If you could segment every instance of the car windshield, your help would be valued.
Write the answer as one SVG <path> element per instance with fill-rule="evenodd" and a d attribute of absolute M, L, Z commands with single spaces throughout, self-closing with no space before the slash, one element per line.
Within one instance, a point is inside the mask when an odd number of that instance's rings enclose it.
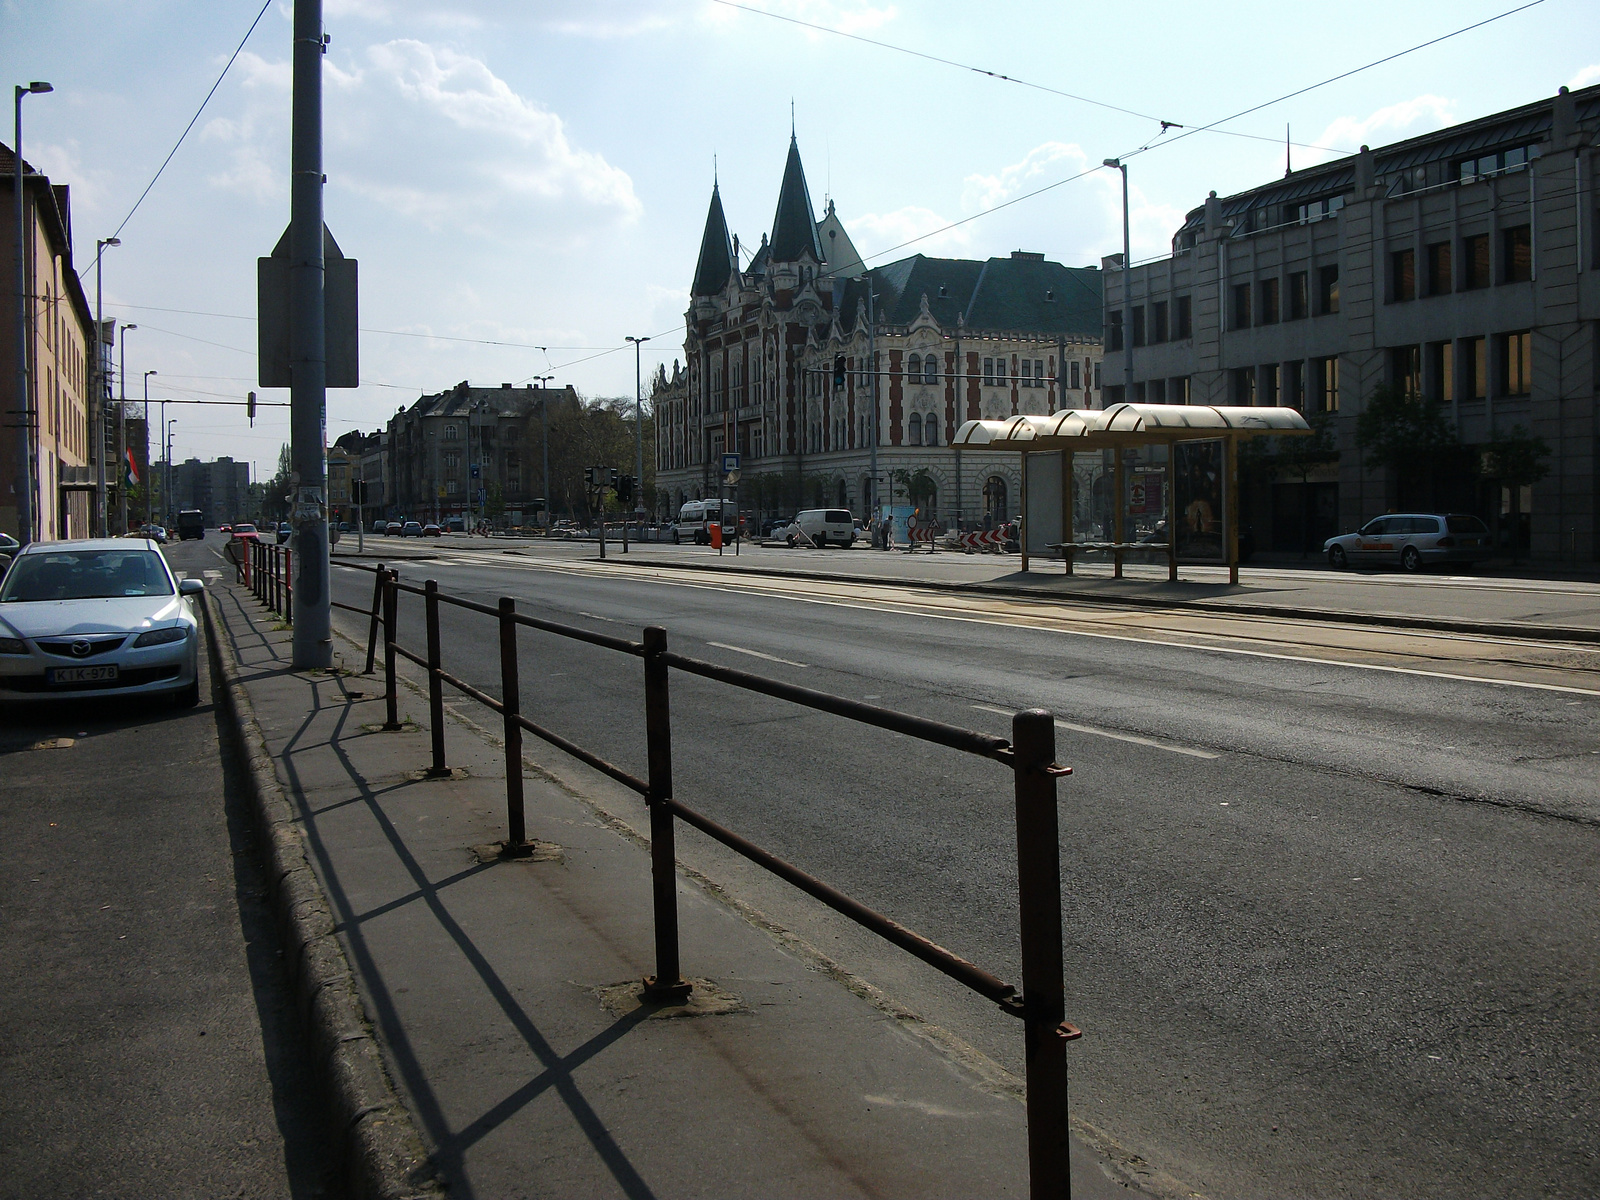
<path fill-rule="evenodd" d="M 0 589 L 0 602 L 32 602 L 170 595 L 174 589 L 160 556 L 147 550 L 106 549 L 58 551 L 22 555 L 13 565 Z"/>
<path fill-rule="evenodd" d="M 1454 534 L 1467 534 L 1480 535 L 1487 534 L 1489 530 L 1486 524 L 1476 516 L 1459 514 L 1452 514 L 1447 517 L 1448 530 Z"/>

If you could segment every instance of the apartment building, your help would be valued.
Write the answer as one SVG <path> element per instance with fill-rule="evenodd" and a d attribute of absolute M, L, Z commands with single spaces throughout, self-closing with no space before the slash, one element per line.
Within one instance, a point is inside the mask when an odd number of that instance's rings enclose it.
<path fill-rule="evenodd" d="M 173 467 L 176 509 L 197 509 L 204 513 L 207 527 L 216 528 L 223 524 L 246 519 L 250 504 L 250 464 L 224 456 L 207 463 L 194 457 Z"/>
<path fill-rule="evenodd" d="M 1600 217 L 1594 178 L 1600 163 L 1600 87 L 1589 87 L 1428 134 L 1319 165 L 1226 198 L 1211 194 L 1175 234 L 1170 256 L 1123 270 L 1120 255 L 1105 259 L 1106 401 L 1294 406 L 1309 414 L 1328 413 L 1339 457 L 1303 478 L 1270 481 L 1247 497 L 1246 517 L 1261 547 L 1297 551 L 1382 512 L 1423 502 L 1412 479 L 1365 463 L 1355 441 L 1356 420 L 1376 388 L 1385 383 L 1439 401 L 1466 448 L 1462 469 L 1433 492 L 1441 505 L 1476 512 L 1494 524 L 1506 552 L 1524 548 L 1544 561 L 1596 561 L 1599 518 L 1600 427 L 1596 421 L 1597 341 L 1600 337 Z M 1494 456 L 1470 453 L 1519 427 L 1542 439 L 1551 451 L 1544 479 L 1515 489 L 1494 476 Z"/>

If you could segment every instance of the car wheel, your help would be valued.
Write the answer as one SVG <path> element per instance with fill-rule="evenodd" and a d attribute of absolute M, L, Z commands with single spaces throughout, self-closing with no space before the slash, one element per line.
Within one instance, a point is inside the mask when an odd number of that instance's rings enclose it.
<path fill-rule="evenodd" d="M 198 678 L 191 685 L 174 694 L 174 706 L 181 709 L 194 708 L 200 703 L 200 692 Z"/>
<path fill-rule="evenodd" d="M 1348 568 L 1348 560 L 1345 550 L 1341 547 L 1336 545 L 1329 548 L 1328 555 L 1329 564 L 1334 569 L 1343 570 Z"/>
<path fill-rule="evenodd" d="M 1419 550 L 1414 546 L 1406 546 L 1401 555 L 1401 566 L 1408 573 L 1419 573 L 1423 568 L 1423 560 Z"/>

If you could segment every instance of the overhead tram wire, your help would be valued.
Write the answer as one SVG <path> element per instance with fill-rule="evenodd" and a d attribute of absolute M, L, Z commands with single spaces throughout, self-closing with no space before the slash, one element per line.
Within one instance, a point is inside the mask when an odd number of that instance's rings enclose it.
<path fill-rule="evenodd" d="M 1038 91 L 1140 119 L 1160 123 L 1163 133 L 1168 128 L 1186 128 L 1182 124 L 1108 102 L 1077 94 L 1003 73 L 945 58 L 922 51 L 750 6 L 733 0 L 713 0 L 726 7 L 854 41 Z M 1246 139 L 1270 142 L 1275 145 L 1284 145 L 1284 140 L 1277 137 L 1231 130 L 1209 129 L 1208 131 Z M 1299 148 L 1319 150 L 1335 153 L 1349 153 L 1341 149 L 1304 143 L 1289 143 Z"/>

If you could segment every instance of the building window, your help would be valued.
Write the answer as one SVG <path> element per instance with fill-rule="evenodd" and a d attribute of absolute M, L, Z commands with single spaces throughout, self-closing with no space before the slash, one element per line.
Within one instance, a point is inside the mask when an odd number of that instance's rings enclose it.
<path fill-rule="evenodd" d="M 1191 299 L 1189 295 L 1183 295 L 1176 298 L 1176 319 L 1174 336 L 1178 339 L 1186 339 L 1192 337 L 1192 324 Z"/>
<path fill-rule="evenodd" d="M 1035 387 L 1043 388 L 1046 384 L 1045 364 L 1043 360 L 1034 360 L 1034 367 Z"/>
<path fill-rule="evenodd" d="M 1319 296 L 1318 311 L 1319 315 L 1330 315 L 1340 312 L 1339 269 L 1336 265 L 1319 268 Z"/>
<path fill-rule="evenodd" d="M 1077 391 L 1082 385 L 1080 371 L 1080 363 L 1075 360 L 1070 363 L 1070 388 Z"/>
<path fill-rule="evenodd" d="M 1452 342 L 1447 341 L 1430 343 L 1428 349 L 1429 363 L 1428 363 L 1431 380 L 1431 398 L 1443 404 L 1455 400 L 1454 381 L 1454 359 Z"/>
<path fill-rule="evenodd" d="M 451 495 L 458 494 L 460 490 L 458 480 L 451 478 L 447 478 L 445 484 L 446 493 Z"/>
<path fill-rule="evenodd" d="M 1522 225 L 1503 230 L 1501 235 L 1503 253 L 1502 282 L 1513 282 L 1528 281 L 1532 278 L 1531 235 L 1530 225 Z"/>
<path fill-rule="evenodd" d="M 1151 308 L 1151 324 L 1150 341 L 1157 344 L 1166 342 L 1169 338 L 1169 304 L 1165 301 L 1154 302 Z"/>
<path fill-rule="evenodd" d="M 457 452 L 447 452 L 442 455 L 442 465 L 447 470 L 453 470 L 459 468 L 460 462 L 460 454 Z"/>
<path fill-rule="evenodd" d="M 939 436 L 937 418 L 931 413 L 925 416 L 923 430 L 924 444 L 928 446 L 939 446 Z"/>
<path fill-rule="evenodd" d="M 922 442 L 922 419 L 920 415 L 914 412 L 910 416 L 908 424 L 908 436 L 909 444 L 913 446 L 920 446 Z"/>
<path fill-rule="evenodd" d="M 1244 407 L 1255 405 L 1256 377 L 1255 367 L 1241 367 L 1233 370 L 1232 397 L 1234 405 Z"/>
<path fill-rule="evenodd" d="M 1316 412 L 1337 412 L 1339 408 L 1339 358 L 1335 356 L 1315 360 L 1317 389 L 1316 396 Z"/>
<path fill-rule="evenodd" d="M 1133 346 L 1140 347 L 1147 345 L 1146 332 L 1145 309 L 1143 305 L 1133 307 L 1132 314 Z"/>
<path fill-rule="evenodd" d="M 1411 248 L 1391 253 L 1391 291 L 1390 298 L 1392 302 L 1409 301 L 1416 298 L 1415 253 Z"/>
<path fill-rule="evenodd" d="M 1262 367 L 1260 375 L 1260 402 L 1263 406 L 1276 407 L 1281 403 L 1281 368 L 1279 364 L 1269 364 Z"/>
<path fill-rule="evenodd" d="M 1322 220 L 1336 215 L 1344 205 L 1345 198 L 1341 195 L 1321 199 L 1296 206 L 1294 212 L 1295 220 L 1302 225 Z"/>
<path fill-rule="evenodd" d="M 1123 313 L 1118 310 L 1109 313 L 1106 337 L 1106 351 L 1120 351 L 1124 348 L 1123 343 Z"/>
<path fill-rule="evenodd" d="M 448 423 L 444 428 L 444 439 L 451 441 L 458 440 L 457 426 Z"/>
<path fill-rule="evenodd" d="M 1452 248 L 1449 241 L 1430 244 L 1427 248 L 1428 282 L 1428 295 L 1448 295 L 1453 290 L 1452 277 Z"/>
<path fill-rule="evenodd" d="M 1232 328 L 1237 330 L 1249 328 L 1251 324 L 1251 286 L 1248 282 L 1234 285 L 1233 292 Z"/>
<path fill-rule="evenodd" d="M 1288 320 L 1297 320 L 1307 318 L 1309 310 L 1308 272 L 1292 272 L 1288 277 Z"/>
<path fill-rule="evenodd" d="M 1419 346 L 1414 345 L 1389 348 L 1390 381 L 1409 396 L 1418 396 L 1421 391 L 1421 355 Z"/>
<path fill-rule="evenodd" d="M 917 382 L 921 373 L 921 356 L 918 354 L 912 354 L 909 359 L 909 364 L 907 370 L 910 382 Z"/>
<path fill-rule="evenodd" d="M 1284 379 L 1284 391 L 1282 403 L 1299 411 L 1305 411 L 1306 391 L 1305 361 L 1295 360 L 1288 363 Z"/>
<path fill-rule="evenodd" d="M 1523 146 L 1462 161 L 1458 164 L 1458 177 L 1461 183 L 1467 183 L 1512 171 L 1524 169 L 1533 157 L 1537 157 L 1537 148 L 1533 146 Z"/>
<path fill-rule="evenodd" d="M 926 384 L 936 384 L 938 380 L 938 364 L 936 356 L 931 353 L 924 357 L 924 370 L 923 379 Z"/>
<path fill-rule="evenodd" d="M 1462 283 L 1464 289 L 1469 290 L 1490 286 L 1490 255 L 1489 238 L 1487 234 L 1482 234 L 1462 238 L 1464 275 Z"/>
<path fill-rule="evenodd" d="M 1277 277 L 1260 281 L 1259 286 L 1259 309 L 1257 323 L 1261 325 L 1276 324 L 1280 318 L 1280 284 Z"/>
<path fill-rule="evenodd" d="M 1527 396 L 1531 394 L 1531 332 L 1525 331 L 1501 335 L 1499 349 L 1502 362 L 1502 394 L 1509 397 Z"/>
<path fill-rule="evenodd" d="M 1484 400 L 1487 395 L 1487 343 L 1484 337 L 1475 337 L 1461 340 L 1462 396 L 1468 400 Z"/>
<path fill-rule="evenodd" d="M 994 381 L 994 361 L 992 357 L 984 357 L 982 370 L 983 378 L 982 382 L 986 385 L 993 385 Z"/>
<path fill-rule="evenodd" d="M 1102 378 L 1101 363 L 1097 362 L 1093 364 L 1093 386 L 1094 390 L 1101 390 Z"/>
<path fill-rule="evenodd" d="M 1007 369 L 1006 360 L 1002 357 L 995 360 L 995 382 L 996 386 L 1004 387 L 1006 385 Z"/>
<path fill-rule="evenodd" d="M 1031 365 L 1031 360 L 1023 358 L 1020 364 L 1020 387 L 1027 388 L 1031 388 L 1033 384 Z"/>
<path fill-rule="evenodd" d="M 1146 397 L 1151 404 L 1167 404 L 1166 393 L 1166 382 L 1163 378 L 1148 381 L 1146 393 Z"/>

